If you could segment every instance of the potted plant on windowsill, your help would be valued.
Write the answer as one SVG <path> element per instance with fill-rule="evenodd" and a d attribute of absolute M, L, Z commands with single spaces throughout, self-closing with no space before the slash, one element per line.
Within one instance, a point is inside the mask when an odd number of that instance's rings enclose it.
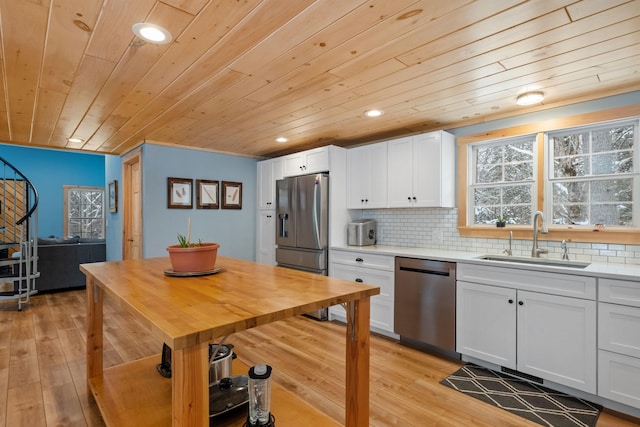
<path fill-rule="evenodd" d="M 215 267 L 217 255 L 217 251 L 220 245 L 216 243 L 205 243 L 200 240 L 196 243 L 190 242 L 190 219 L 189 221 L 187 237 L 178 232 L 178 244 L 168 246 L 167 248 L 174 273 L 203 273 L 213 271 Z"/>
<path fill-rule="evenodd" d="M 504 217 L 500 216 L 498 216 L 496 220 L 496 227 L 502 228 L 506 226 L 506 221 Z"/>

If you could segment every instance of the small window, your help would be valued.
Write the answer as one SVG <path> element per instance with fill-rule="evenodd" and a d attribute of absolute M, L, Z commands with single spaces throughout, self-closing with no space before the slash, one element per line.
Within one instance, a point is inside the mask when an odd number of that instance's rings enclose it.
<path fill-rule="evenodd" d="M 575 128 L 556 132 L 550 132 L 547 136 L 548 152 L 547 171 L 552 217 L 553 224 L 572 226 L 593 226 L 597 224 L 618 227 L 632 227 L 638 225 L 638 200 L 633 199 L 638 187 L 638 121 L 615 122 L 596 126 Z"/>
<path fill-rule="evenodd" d="M 64 186 L 64 219 L 65 217 L 64 232 L 66 237 L 73 237 L 77 236 L 82 238 L 103 239 L 105 235 L 105 221 L 104 214 L 105 210 L 104 201 L 104 188 L 98 187 L 86 187 Z"/>
<path fill-rule="evenodd" d="M 527 136 L 471 145 L 472 163 L 470 193 L 470 223 L 477 225 L 488 224 L 495 224 L 498 218 L 503 218 L 510 224 L 530 224 L 536 192 L 535 182 L 536 170 L 536 135 Z"/>

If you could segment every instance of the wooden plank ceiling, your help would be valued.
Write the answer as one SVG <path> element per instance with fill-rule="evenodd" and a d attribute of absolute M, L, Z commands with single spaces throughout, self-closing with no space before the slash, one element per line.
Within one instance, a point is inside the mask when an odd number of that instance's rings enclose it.
<path fill-rule="evenodd" d="M 267 157 L 331 143 L 344 146 L 437 129 L 446 129 L 640 89 L 640 0 L 499 0 L 233 0 L 0 0 L 1 48 L 0 141 L 23 145 L 122 154 L 146 141 L 261 157 Z M 169 29 L 174 41 L 164 45 L 138 43 L 130 28 L 136 22 L 151 22 Z M 516 95 L 527 89 L 541 89 L 547 96 L 542 104 L 525 108 L 515 105 Z M 386 114 L 374 119 L 362 117 L 364 110 L 382 108 Z M 275 142 L 277 136 L 288 137 L 288 143 Z M 84 142 L 68 142 L 69 137 L 81 138 Z"/>

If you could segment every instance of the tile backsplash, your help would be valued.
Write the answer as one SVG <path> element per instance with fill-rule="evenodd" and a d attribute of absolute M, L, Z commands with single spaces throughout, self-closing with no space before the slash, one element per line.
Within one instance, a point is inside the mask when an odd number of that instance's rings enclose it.
<path fill-rule="evenodd" d="M 474 238 L 460 237 L 457 228 L 457 209 L 439 208 L 413 208 L 409 209 L 390 209 L 368 210 L 362 211 L 362 218 L 377 220 L 377 244 L 406 247 L 419 247 L 483 253 L 500 254 L 509 246 L 508 239 Z M 623 263 L 640 265 L 640 245 L 628 245 L 578 242 L 567 242 L 568 252 L 570 260 L 611 263 Z M 532 240 L 518 240 L 514 239 L 512 243 L 512 255 L 517 256 L 530 256 Z M 562 254 L 559 241 L 550 241 L 542 240 L 539 245 L 549 250 L 548 258 L 560 259 Z"/>

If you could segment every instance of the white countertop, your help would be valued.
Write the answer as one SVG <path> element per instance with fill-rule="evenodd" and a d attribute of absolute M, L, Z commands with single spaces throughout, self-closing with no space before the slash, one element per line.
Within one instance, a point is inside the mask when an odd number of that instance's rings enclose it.
<path fill-rule="evenodd" d="M 424 248 L 405 247 L 382 245 L 373 245 L 371 246 L 344 246 L 330 247 L 334 250 L 344 250 L 356 253 L 363 253 L 431 259 L 443 261 L 458 262 L 464 262 L 532 270 L 572 274 L 603 278 L 640 281 L 640 265 L 619 264 L 611 263 L 590 263 L 587 267 L 583 268 L 518 263 L 514 262 L 494 261 L 479 259 L 479 257 L 489 253 L 483 253 Z"/>

